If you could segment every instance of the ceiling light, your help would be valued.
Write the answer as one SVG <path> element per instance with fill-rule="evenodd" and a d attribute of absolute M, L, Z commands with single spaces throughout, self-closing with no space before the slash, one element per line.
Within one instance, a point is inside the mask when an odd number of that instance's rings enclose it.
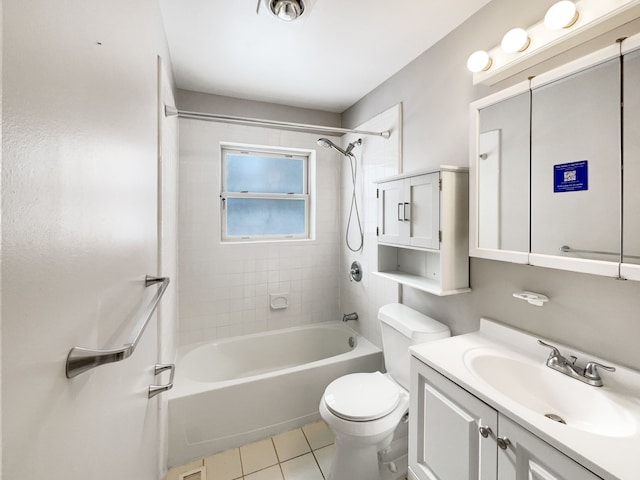
<path fill-rule="evenodd" d="M 579 14 L 575 5 L 571 0 L 564 0 L 558 2 L 549 8 L 546 13 L 544 19 L 544 23 L 547 28 L 551 30 L 558 30 L 572 26 L 577 21 Z"/>
<path fill-rule="evenodd" d="M 524 29 L 520 28 L 515 28 L 508 31 L 504 36 L 501 43 L 501 47 L 504 52 L 509 53 L 521 52 L 527 49 L 530 43 L 530 39 L 527 33 Z"/>
<path fill-rule="evenodd" d="M 301 16 L 304 12 L 305 8 L 303 0 L 269 0 L 269 9 L 275 16 L 284 21 L 290 22 L 295 20 Z"/>
<path fill-rule="evenodd" d="M 475 73 L 487 70 L 491 67 L 492 59 L 486 51 L 480 50 L 470 55 L 467 61 L 467 67 L 469 71 Z"/>

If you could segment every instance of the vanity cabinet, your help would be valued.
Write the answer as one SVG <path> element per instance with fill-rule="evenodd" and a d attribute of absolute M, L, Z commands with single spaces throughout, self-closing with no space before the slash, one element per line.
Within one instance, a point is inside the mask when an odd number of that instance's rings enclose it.
<path fill-rule="evenodd" d="M 579 464 L 419 360 L 411 357 L 411 395 L 409 429 L 409 479 L 414 480 L 601 480 L 601 478 Z"/>
<path fill-rule="evenodd" d="M 377 232 L 378 244 L 378 274 L 402 284 L 438 295 L 446 295 L 469 291 L 468 260 L 468 169 L 460 167 L 443 167 L 433 171 L 423 171 L 387 178 L 377 182 L 378 216 Z"/>

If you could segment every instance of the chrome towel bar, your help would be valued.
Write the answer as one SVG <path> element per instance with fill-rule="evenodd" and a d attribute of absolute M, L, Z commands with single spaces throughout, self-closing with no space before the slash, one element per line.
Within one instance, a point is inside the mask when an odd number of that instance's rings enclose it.
<path fill-rule="evenodd" d="M 73 347 L 68 354 L 66 365 L 66 378 L 72 378 L 82 373 L 98 366 L 123 360 L 132 355 L 143 333 L 170 281 L 169 277 L 154 277 L 147 275 L 145 278 L 145 287 L 160 283 L 159 288 L 149 304 L 143 312 L 128 340 L 122 348 L 116 349 L 102 350 L 90 349 L 79 347 Z"/>
<path fill-rule="evenodd" d="M 592 250 L 576 249 L 571 247 L 567 245 L 560 246 L 560 251 L 564 253 L 582 253 L 603 255 L 620 256 L 620 253 L 616 252 L 612 252 Z M 636 256 L 632 255 L 624 254 L 623 257 L 633 259 L 640 259 L 640 256 Z"/>

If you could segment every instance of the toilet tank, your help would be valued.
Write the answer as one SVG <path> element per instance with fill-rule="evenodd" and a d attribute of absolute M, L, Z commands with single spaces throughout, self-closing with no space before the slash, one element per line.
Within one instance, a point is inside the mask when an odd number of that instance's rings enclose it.
<path fill-rule="evenodd" d="M 410 346 L 435 340 L 450 337 L 449 327 L 433 319 L 402 304 L 387 304 L 380 308 L 378 315 L 381 327 L 384 359 L 387 372 L 404 388 L 409 391 L 410 354 L 408 350 Z"/>

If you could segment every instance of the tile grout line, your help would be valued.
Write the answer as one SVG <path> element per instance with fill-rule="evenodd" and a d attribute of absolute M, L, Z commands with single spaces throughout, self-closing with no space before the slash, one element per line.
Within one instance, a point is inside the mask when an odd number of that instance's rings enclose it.
<path fill-rule="evenodd" d="M 244 469 L 244 467 L 242 459 L 242 452 L 240 447 L 238 447 L 238 453 L 240 461 L 241 473 L 242 474 L 241 478 L 244 479 L 245 474 Z"/>
<path fill-rule="evenodd" d="M 312 456 L 324 480 L 326 480 L 326 478 L 324 472 L 323 472 L 315 453 L 315 451 L 311 445 L 306 433 L 305 434 L 304 429 L 300 428 L 306 441 L 309 446 Z"/>

